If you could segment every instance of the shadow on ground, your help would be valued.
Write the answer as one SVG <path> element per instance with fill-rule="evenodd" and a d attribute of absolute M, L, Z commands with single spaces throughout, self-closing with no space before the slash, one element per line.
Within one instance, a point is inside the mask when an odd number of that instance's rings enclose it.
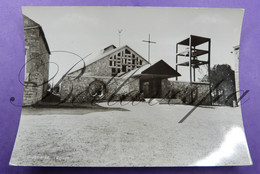
<path fill-rule="evenodd" d="M 129 110 L 124 108 L 116 107 L 110 108 L 112 107 L 107 107 L 101 106 L 97 104 L 91 104 L 87 103 L 81 104 L 77 104 L 77 105 L 69 103 L 64 103 L 59 105 L 47 103 L 43 104 L 42 103 L 40 104 L 29 107 L 23 107 L 22 110 L 22 115 L 68 115 L 81 115 L 95 112 L 99 112 L 118 111 L 129 111 Z"/>

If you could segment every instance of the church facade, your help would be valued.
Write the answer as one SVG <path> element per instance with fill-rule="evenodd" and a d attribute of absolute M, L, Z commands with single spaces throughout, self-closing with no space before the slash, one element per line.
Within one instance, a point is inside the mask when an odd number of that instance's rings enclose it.
<path fill-rule="evenodd" d="M 86 61 L 86 66 L 83 68 L 70 73 L 62 80 L 60 93 L 62 101 L 77 103 L 86 102 L 99 98 L 103 100 L 109 100 L 134 99 L 138 99 L 138 95 L 142 95 L 146 98 L 159 98 L 163 97 L 163 87 L 162 89 L 163 80 L 173 77 L 180 76 L 180 74 L 162 60 L 152 65 L 144 58 L 127 45 L 117 48 L 113 44 L 101 50 L 101 54 L 96 57 Z"/>

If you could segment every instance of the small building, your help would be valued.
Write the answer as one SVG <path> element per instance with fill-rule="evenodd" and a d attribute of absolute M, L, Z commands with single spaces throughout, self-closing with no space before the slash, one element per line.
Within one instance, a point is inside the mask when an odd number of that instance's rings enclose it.
<path fill-rule="evenodd" d="M 23 16 L 24 29 L 25 47 L 25 62 L 24 69 L 25 73 L 24 84 L 24 89 L 23 106 L 33 105 L 42 99 L 46 95 L 48 87 L 49 65 L 49 57 L 51 53 L 46 39 L 42 28 L 40 25 L 31 19 L 24 15 Z"/>
<path fill-rule="evenodd" d="M 129 78 L 131 75 L 131 78 L 140 80 L 139 81 L 139 91 L 142 92 L 145 98 L 164 98 L 166 94 L 165 92 L 170 89 L 164 88 L 165 82 L 166 81 L 168 81 L 168 78 L 176 77 L 181 75 L 170 66 L 165 62 L 165 61 L 161 60 L 152 65 L 148 64 L 147 64 L 143 66 L 137 70 L 133 70 L 122 77 L 125 78 Z"/>

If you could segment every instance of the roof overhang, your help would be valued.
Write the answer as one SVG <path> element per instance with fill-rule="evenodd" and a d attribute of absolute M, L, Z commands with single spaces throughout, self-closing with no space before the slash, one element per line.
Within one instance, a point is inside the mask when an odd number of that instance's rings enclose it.
<path fill-rule="evenodd" d="M 165 62 L 162 60 L 161 60 L 156 63 L 141 71 L 141 73 L 134 74 L 132 77 L 139 78 L 143 80 L 154 79 L 165 79 L 175 77 L 181 76 L 181 74 L 180 74 Z"/>
<path fill-rule="evenodd" d="M 190 37 L 176 44 L 182 45 L 189 46 L 190 42 L 190 38 L 191 40 L 191 46 L 197 46 L 205 43 L 210 41 L 210 38 L 200 37 L 201 36 L 190 35 Z"/>
<path fill-rule="evenodd" d="M 175 76 L 170 75 L 166 75 L 152 74 L 140 74 L 132 77 L 140 78 L 141 80 L 156 79 L 166 79 L 174 77 L 177 77 Z"/>

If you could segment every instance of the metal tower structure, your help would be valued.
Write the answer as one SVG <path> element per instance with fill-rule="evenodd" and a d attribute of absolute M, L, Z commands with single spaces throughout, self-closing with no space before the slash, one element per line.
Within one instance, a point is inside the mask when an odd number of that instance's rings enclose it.
<path fill-rule="evenodd" d="M 210 65 L 211 45 L 211 39 L 209 38 L 202 37 L 198 36 L 190 35 L 190 37 L 176 44 L 176 71 L 178 71 L 178 67 L 181 66 L 185 66 L 189 68 L 190 80 L 190 84 L 199 83 L 201 82 L 196 82 L 196 68 L 198 68 L 202 65 L 207 65 L 207 68 L 208 82 L 205 82 L 209 84 L 210 93 L 211 95 L 211 84 L 209 78 L 210 80 Z M 207 60 L 201 60 L 200 57 L 204 55 L 207 55 Z M 202 45 L 207 47 L 207 49 L 198 49 L 197 47 Z M 180 48 L 181 47 L 187 48 L 184 50 L 186 51 L 179 52 Z M 178 77 L 176 77 L 176 82 L 178 79 Z"/>

